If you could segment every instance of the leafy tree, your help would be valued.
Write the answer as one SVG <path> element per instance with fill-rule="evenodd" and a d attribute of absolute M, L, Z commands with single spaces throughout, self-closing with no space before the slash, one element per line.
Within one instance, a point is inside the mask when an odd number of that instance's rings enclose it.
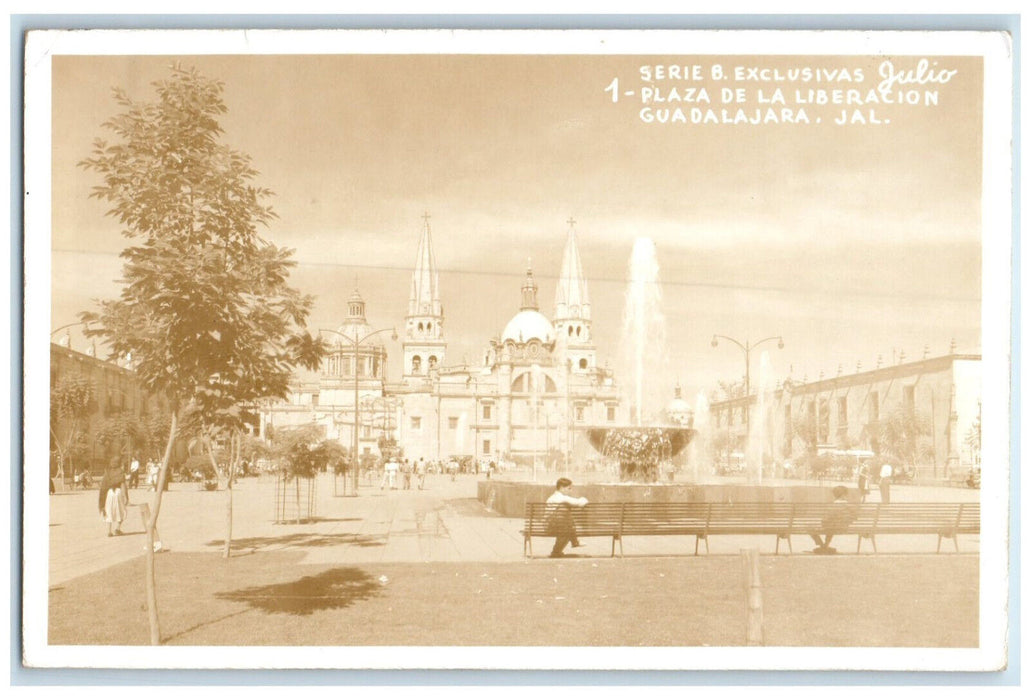
<path fill-rule="evenodd" d="M 266 203 L 272 192 L 251 184 L 256 175 L 249 157 L 222 144 L 218 117 L 228 111 L 222 99 L 223 83 L 175 65 L 167 78 L 153 83 L 157 100 L 138 103 L 117 87 L 113 96 L 122 111 L 102 125 L 117 141 L 95 140 L 92 155 L 79 164 L 102 178 L 90 196 L 112 204 L 108 214 L 118 220 L 132 245 L 122 250 L 124 286 L 118 299 L 101 301 L 99 311 L 80 314 L 91 323 L 88 334 L 105 338 L 114 356 L 132 355 L 138 379 L 147 391 L 167 397 L 171 418 L 152 508 L 145 520 L 147 535 L 146 582 L 151 644 L 160 644 L 153 556 L 153 544 L 173 446 L 183 419 L 194 413 L 194 421 L 226 431 L 240 430 L 243 405 L 265 397 L 285 396 L 294 364 L 317 362 L 313 355 L 300 356 L 298 347 L 317 351 L 320 345 L 302 330 L 313 301 L 287 285 L 292 252 L 272 245 L 258 236 L 258 225 L 268 225 L 276 215 Z M 227 489 L 227 513 L 231 523 L 232 489 Z"/>
<path fill-rule="evenodd" d="M 141 447 L 149 457 L 159 452 L 167 439 L 171 422 L 171 414 L 167 411 L 159 410 L 146 413 L 139 418 Z"/>
<path fill-rule="evenodd" d="M 712 391 L 710 395 L 710 402 L 716 402 L 738 398 L 745 397 L 745 382 L 743 377 L 742 379 L 733 381 L 721 380 L 717 380 L 718 388 Z"/>
<path fill-rule="evenodd" d="M 246 460 L 253 468 L 255 463 L 259 460 L 268 458 L 271 453 L 265 442 L 257 437 L 249 434 L 242 435 L 239 450 L 239 456 L 241 460 Z"/>
<path fill-rule="evenodd" d="M 881 452 L 905 466 L 910 470 L 914 469 L 919 461 L 933 456 L 933 448 L 929 439 L 932 433 L 930 421 L 924 416 L 913 411 L 903 409 L 899 409 L 878 420 L 879 442 Z"/>
<path fill-rule="evenodd" d="M 806 411 L 799 420 L 792 422 L 792 432 L 794 436 L 802 442 L 806 454 L 815 455 L 818 449 L 819 439 L 816 420 L 816 416 Z"/>
<path fill-rule="evenodd" d="M 313 479 L 317 473 L 326 469 L 331 458 L 339 455 L 333 445 L 340 446 L 334 441 L 322 440 L 322 430 L 316 426 L 306 426 L 291 430 L 282 430 L 278 432 L 278 442 L 274 446 L 274 453 L 277 458 L 281 476 L 285 482 L 293 481 L 295 486 L 296 512 L 297 523 L 301 521 L 300 484 L 301 479 Z"/>
<path fill-rule="evenodd" d="M 74 475 L 76 458 L 82 456 L 88 448 L 86 429 L 90 413 L 95 404 L 95 387 L 88 378 L 80 376 L 67 376 L 60 379 L 50 391 L 51 431 L 58 453 L 59 475 L 63 477 L 66 464 Z"/>
<path fill-rule="evenodd" d="M 101 444 L 114 446 L 116 455 L 120 460 L 120 468 L 124 469 L 129 459 L 136 454 L 140 446 L 146 443 L 144 424 L 138 418 L 130 413 L 123 412 L 109 416 L 101 423 L 96 432 L 97 439 Z"/>
<path fill-rule="evenodd" d="M 334 474 L 345 474 L 348 470 L 350 455 L 350 451 L 335 440 L 325 440 L 317 446 L 327 470 L 332 470 Z"/>

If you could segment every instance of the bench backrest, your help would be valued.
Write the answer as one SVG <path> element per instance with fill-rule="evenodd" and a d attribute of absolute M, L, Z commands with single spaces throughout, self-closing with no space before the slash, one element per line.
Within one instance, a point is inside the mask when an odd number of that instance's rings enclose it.
<path fill-rule="evenodd" d="M 551 506 L 545 503 L 527 503 L 524 529 L 528 534 L 543 535 L 551 535 L 551 518 L 557 509 L 567 508 L 578 533 L 585 536 L 592 534 L 610 534 L 619 531 L 624 503 L 603 503 L 589 504 L 583 507 Z"/>
<path fill-rule="evenodd" d="M 809 532 L 831 528 L 851 532 L 914 532 L 950 529 L 963 533 L 980 533 L 980 503 L 803 503 L 748 502 L 730 503 L 704 502 L 592 503 L 586 506 L 568 508 L 579 534 L 685 534 L 731 532 Z M 543 503 L 527 503 L 524 528 L 528 534 L 550 535 L 549 516 L 556 508 Z"/>

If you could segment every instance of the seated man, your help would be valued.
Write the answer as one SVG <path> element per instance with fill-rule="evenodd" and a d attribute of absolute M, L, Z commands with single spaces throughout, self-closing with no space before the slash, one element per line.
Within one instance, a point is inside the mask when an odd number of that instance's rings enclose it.
<path fill-rule="evenodd" d="M 847 528 L 855 518 L 855 514 L 847 501 L 848 488 L 840 485 L 831 490 L 834 498 L 831 510 L 824 518 L 822 524 L 824 535 L 822 536 L 814 531 L 809 534 L 817 546 L 813 553 L 820 554 L 833 554 L 838 551 L 830 546 L 832 540 L 835 534 L 839 534 Z"/>
<path fill-rule="evenodd" d="M 557 480 L 556 485 L 556 490 L 547 500 L 547 518 L 549 533 L 557 537 L 550 556 L 556 558 L 564 556 L 564 550 L 567 544 L 572 543 L 575 548 L 581 545 L 577 540 L 575 525 L 573 521 L 571 507 L 584 507 L 589 501 L 585 498 L 577 498 L 569 495 L 569 490 L 572 485 L 572 481 L 564 477 Z"/>

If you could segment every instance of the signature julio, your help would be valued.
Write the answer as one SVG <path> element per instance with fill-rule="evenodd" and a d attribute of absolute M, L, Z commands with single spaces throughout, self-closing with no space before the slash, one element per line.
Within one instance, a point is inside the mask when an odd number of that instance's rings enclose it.
<path fill-rule="evenodd" d="M 878 71 L 882 79 L 878 86 L 878 91 L 885 92 L 905 85 L 918 84 L 922 85 L 931 84 L 946 84 L 960 71 L 956 70 L 937 69 L 927 59 L 921 59 L 915 68 L 901 70 L 896 68 L 893 62 L 889 59 L 882 62 Z"/>

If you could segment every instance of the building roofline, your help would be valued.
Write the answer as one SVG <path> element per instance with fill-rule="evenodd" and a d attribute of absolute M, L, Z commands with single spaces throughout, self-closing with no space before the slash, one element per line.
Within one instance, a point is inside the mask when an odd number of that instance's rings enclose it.
<path fill-rule="evenodd" d="M 51 342 L 51 353 L 58 351 L 62 352 L 71 358 L 76 360 L 89 362 L 99 367 L 116 370 L 123 372 L 134 377 L 136 376 L 135 370 L 125 367 L 119 365 L 115 362 L 86 354 L 77 350 Z"/>
<path fill-rule="evenodd" d="M 792 382 L 788 387 L 780 386 L 773 393 L 779 397 L 786 391 L 792 394 L 814 393 L 847 385 L 861 384 L 879 380 L 879 378 L 901 373 L 909 375 L 922 373 L 928 371 L 930 367 L 942 366 L 960 361 L 979 361 L 983 358 L 978 354 L 951 354 L 899 364 L 886 366 L 856 373 L 845 374 L 807 382 Z M 745 403 L 757 395 L 753 393 L 748 397 L 742 396 L 711 402 L 710 409 L 717 406 L 738 405 Z"/>

